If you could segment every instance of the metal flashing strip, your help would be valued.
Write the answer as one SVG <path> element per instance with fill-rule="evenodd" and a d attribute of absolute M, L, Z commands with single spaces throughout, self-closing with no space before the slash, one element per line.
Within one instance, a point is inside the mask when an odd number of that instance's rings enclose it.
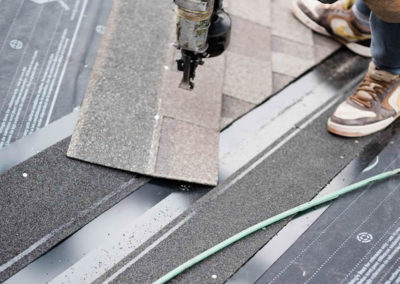
<path fill-rule="evenodd" d="M 97 248 L 92 250 L 80 260 L 53 279 L 49 283 L 53 284 L 60 283 L 65 283 L 66 279 L 71 283 L 92 283 L 113 267 L 115 264 L 120 262 L 141 245 L 152 237 L 185 211 L 197 198 L 191 200 L 186 194 L 182 193 L 172 193 L 161 201 L 155 206 L 147 211 L 141 216 L 134 221 L 133 220 L 125 226 L 113 232 L 116 235 L 114 239 L 107 241 Z M 151 219 L 151 224 L 148 223 Z"/>

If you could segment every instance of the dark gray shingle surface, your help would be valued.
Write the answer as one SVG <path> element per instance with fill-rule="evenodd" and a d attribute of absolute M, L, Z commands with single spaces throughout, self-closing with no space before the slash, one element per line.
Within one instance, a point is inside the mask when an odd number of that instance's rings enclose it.
<path fill-rule="evenodd" d="M 135 190 L 147 180 L 130 173 L 115 170 L 70 159 L 65 156 L 70 139 L 67 138 L 17 166 L 0 176 L 1 197 L 0 202 L 0 281 L 9 277 L 31 261 L 83 226 Z"/>

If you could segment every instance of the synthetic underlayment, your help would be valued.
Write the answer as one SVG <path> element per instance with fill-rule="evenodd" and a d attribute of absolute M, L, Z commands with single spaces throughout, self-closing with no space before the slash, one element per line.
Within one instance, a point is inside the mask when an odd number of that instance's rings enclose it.
<path fill-rule="evenodd" d="M 256 283 L 400 283 L 400 178 L 397 176 L 385 181 L 373 184 L 362 190 L 343 197 L 333 203 L 324 213 L 269 270 L 264 273 Z M 400 167 L 400 157 L 398 147 L 400 140 L 398 135 L 370 164 L 356 180 L 359 180 Z"/>
<path fill-rule="evenodd" d="M 76 0 L 62 1 L 40 0 L 2 0 L 0 4 L 0 75 L 0 149 L 17 140 L 36 131 L 49 123 L 70 113 L 81 104 L 100 41 L 101 37 L 104 32 L 107 19 L 113 0 Z"/>

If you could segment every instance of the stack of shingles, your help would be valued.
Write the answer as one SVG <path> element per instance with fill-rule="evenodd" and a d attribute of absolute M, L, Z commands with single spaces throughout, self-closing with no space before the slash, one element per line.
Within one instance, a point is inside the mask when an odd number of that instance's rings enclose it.
<path fill-rule="evenodd" d="M 170 27 L 154 27 L 154 32 L 147 34 L 144 41 L 142 33 L 124 32 L 127 27 L 139 24 L 154 26 L 152 18 L 143 13 L 133 17 L 126 17 L 126 11 L 137 12 L 137 7 L 126 0 L 116 0 L 110 17 L 113 27 L 105 37 L 108 43 L 104 46 L 103 67 L 110 69 L 93 74 L 94 87 L 89 89 L 83 104 L 81 115 L 72 139 L 68 154 L 71 157 L 119 169 L 155 176 L 212 185 L 216 185 L 218 180 L 218 140 L 219 130 L 250 110 L 338 48 L 337 44 L 328 39 L 314 34 L 291 16 L 290 0 L 225 0 L 225 7 L 231 15 L 233 23 L 230 47 L 223 56 L 206 60 L 206 64 L 197 69 L 194 92 L 177 88 L 182 74 L 175 69 L 176 50 L 166 40 L 164 44 L 158 45 L 157 54 L 166 54 L 161 67 L 155 63 L 151 70 L 147 67 L 156 61 L 152 58 L 131 55 L 141 50 L 154 49 L 154 42 L 159 42 L 159 36 L 170 29 L 173 42 L 174 30 L 172 16 Z M 161 0 L 155 0 L 149 4 L 146 0 L 136 0 L 140 4 L 155 13 L 167 4 Z M 139 42 L 135 49 L 127 49 L 117 42 Z M 119 81 L 123 82 L 120 93 L 113 95 Z M 130 68 L 114 68 L 122 64 Z"/>
<path fill-rule="evenodd" d="M 281 89 L 305 71 L 318 63 L 339 48 L 338 44 L 326 37 L 315 34 L 295 19 L 291 12 L 291 0 L 252 0 L 248 1 L 234 0 L 224 0 L 225 7 L 232 17 L 233 22 L 231 42 L 229 49 L 226 53 L 226 66 L 223 93 L 223 105 L 221 126 L 224 127 Z"/>

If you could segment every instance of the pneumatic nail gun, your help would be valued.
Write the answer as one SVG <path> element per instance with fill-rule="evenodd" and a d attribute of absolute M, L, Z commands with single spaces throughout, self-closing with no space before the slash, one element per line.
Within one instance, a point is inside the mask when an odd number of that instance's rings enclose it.
<path fill-rule="evenodd" d="M 194 80 L 197 67 L 204 64 L 204 58 L 214 57 L 223 53 L 229 45 L 231 26 L 232 22 L 229 14 L 224 11 L 222 0 L 173 0 L 177 6 L 177 17 L 176 30 L 177 36 L 176 47 L 181 50 L 181 59 L 177 60 L 177 66 L 178 70 L 183 72 L 183 79 L 178 87 L 191 91 L 194 87 Z"/>

